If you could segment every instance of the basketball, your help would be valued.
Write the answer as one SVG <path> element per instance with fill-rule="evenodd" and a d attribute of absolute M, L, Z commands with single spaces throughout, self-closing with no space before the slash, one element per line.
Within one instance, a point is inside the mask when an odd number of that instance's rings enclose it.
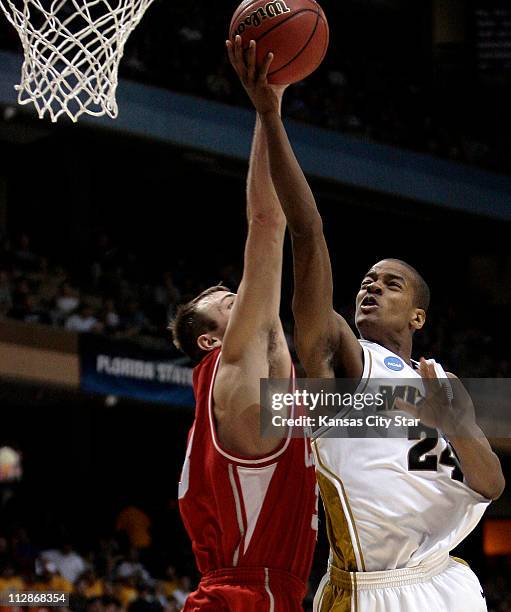
<path fill-rule="evenodd" d="M 329 28 L 323 10 L 315 0 L 275 0 L 270 2 L 263 0 L 244 0 L 236 10 L 232 18 L 229 31 L 231 41 L 237 34 L 241 36 L 244 48 L 248 48 L 251 38 L 257 42 L 257 65 L 260 66 L 270 51 L 275 55 L 268 74 L 268 82 L 278 85 L 285 85 L 299 81 L 311 74 L 321 63 L 326 53 L 329 40 Z"/>

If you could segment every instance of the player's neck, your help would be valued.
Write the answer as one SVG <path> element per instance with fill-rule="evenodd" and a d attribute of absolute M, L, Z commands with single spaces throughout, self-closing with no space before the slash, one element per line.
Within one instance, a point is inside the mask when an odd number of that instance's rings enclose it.
<path fill-rule="evenodd" d="M 411 365 L 412 344 L 412 340 L 411 336 L 404 337 L 386 336 L 376 338 L 365 338 L 380 345 L 399 356 L 409 365 Z"/>

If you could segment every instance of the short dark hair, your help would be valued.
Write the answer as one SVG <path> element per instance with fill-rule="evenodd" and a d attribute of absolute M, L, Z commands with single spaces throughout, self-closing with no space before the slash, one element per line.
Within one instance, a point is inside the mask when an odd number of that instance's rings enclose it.
<path fill-rule="evenodd" d="M 422 276 L 413 266 L 402 260 L 395 258 L 386 258 L 387 261 L 393 261 L 398 263 L 407 268 L 413 277 L 415 288 L 415 294 L 416 306 L 427 312 L 430 304 L 430 290 L 428 285 Z"/>
<path fill-rule="evenodd" d="M 211 287 L 205 290 L 189 302 L 178 306 L 176 315 L 169 324 L 168 328 L 172 333 L 174 345 L 180 350 L 188 356 L 197 364 L 207 353 L 198 346 L 197 342 L 197 338 L 204 333 L 215 330 L 217 326 L 216 322 L 197 308 L 203 299 L 216 292 L 221 291 L 231 292 L 228 288 L 220 284 Z"/>

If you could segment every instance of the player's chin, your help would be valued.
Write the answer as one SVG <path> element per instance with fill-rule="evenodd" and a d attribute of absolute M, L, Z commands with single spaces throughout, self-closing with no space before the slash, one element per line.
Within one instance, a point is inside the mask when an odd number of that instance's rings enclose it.
<path fill-rule="evenodd" d="M 379 313 L 377 308 L 367 312 L 359 311 L 357 314 L 355 320 L 357 328 L 358 327 L 366 325 L 373 325 L 375 321 L 379 320 Z"/>
<path fill-rule="evenodd" d="M 357 316 L 355 322 L 357 328 L 362 337 L 366 338 L 371 338 L 379 335 L 382 325 L 381 319 L 373 313 Z"/>

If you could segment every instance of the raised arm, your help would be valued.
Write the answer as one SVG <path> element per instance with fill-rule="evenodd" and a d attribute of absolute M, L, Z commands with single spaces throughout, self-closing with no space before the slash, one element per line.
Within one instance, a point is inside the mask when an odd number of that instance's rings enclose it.
<path fill-rule="evenodd" d="M 313 377 L 333 376 L 335 370 L 347 376 L 359 378 L 363 372 L 362 350 L 353 332 L 345 320 L 333 309 L 333 285 L 331 264 L 320 215 L 313 195 L 293 152 L 284 127 L 278 114 L 272 112 L 261 115 L 268 141 L 271 175 L 287 220 L 292 239 L 295 286 L 293 304 L 297 350 L 308 376 Z"/>
<path fill-rule="evenodd" d="M 288 378 L 291 371 L 291 360 L 279 318 L 283 246 L 286 224 L 270 175 L 267 142 L 259 117 L 256 123 L 250 158 L 247 182 L 247 211 L 248 231 L 245 249 L 243 275 L 222 343 L 222 356 L 214 390 L 215 414 L 221 444 L 227 449 L 246 456 L 265 454 L 272 451 L 280 441 L 260 438 L 260 379 L 270 376 Z M 236 49 L 231 45 L 228 49 L 231 60 L 237 69 L 255 70 L 255 48 L 249 53 L 248 64 L 244 62 L 241 48 Z"/>
<path fill-rule="evenodd" d="M 266 341 L 269 331 L 280 326 L 279 314 L 280 302 L 283 246 L 285 231 L 285 218 L 280 208 L 270 175 L 269 170 L 266 140 L 259 119 L 257 119 L 254 134 L 247 181 L 247 214 L 248 230 L 244 256 L 244 266 L 242 278 L 224 339 L 222 353 L 224 361 L 237 361 L 246 354 L 251 342 L 261 338 Z"/>
<path fill-rule="evenodd" d="M 266 338 L 267 331 L 279 324 L 283 244 L 286 224 L 270 175 L 267 140 L 261 124 L 261 120 L 257 116 L 251 152 L 247 180 L 247 211 L 248 233 L 245 247 L 243 276 L 224 339 L 222 353 L 225 361 L 236 361 L 246 353 L 247 343 L 262 336 Z M 245 66 L 241 48 L 234 49 L 231 44 L 228 48 L 232 62 L 238 66 Z M 255 70 L 255 48 L 250 54 L 246 70 Z M 277 97 L 277 114 L 281 103 Z"/>
<path fill-rule="evenodd" d="M 308 376 L 313 377 L 333 376 L 335 371 L 354 378 L 360 377 L 363 370 L 362 350 L 348 323 L 333 309 L 333 285 L 330 259 L 323 231 L 323 224 L 313 195 L 292 149 L 278 111 L 278 99 L 274 90 L 268 83 L 266 78 L 267 70 L 272 59 L 271 53 L 266 63 L 255 79 L 242 78 L 243 84 L 261 119 L 268 142 L 270 169 L 273 182 L 286 218 L 292 240 L 295 284 L 293 303 L 296 342 L 298 354 Z"/>

